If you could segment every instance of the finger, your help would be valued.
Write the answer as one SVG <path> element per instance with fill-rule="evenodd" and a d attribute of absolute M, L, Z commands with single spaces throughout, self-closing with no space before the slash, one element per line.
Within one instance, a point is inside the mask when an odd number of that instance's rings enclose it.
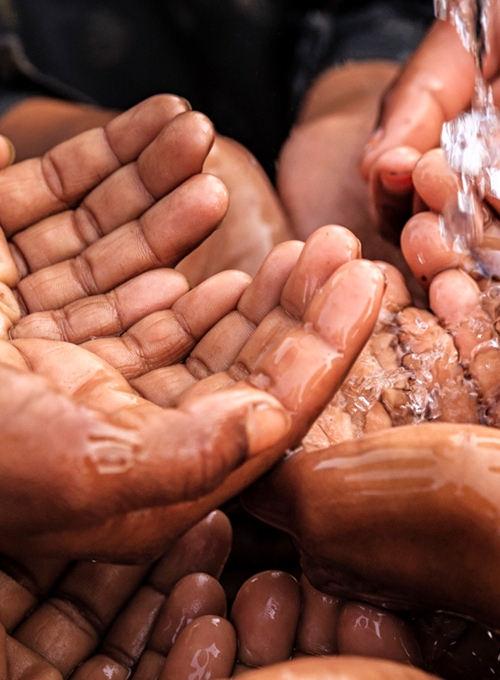
<path fill-rule="evenodd" d="M 413 216 L 405 226 L 401 236 L 401 245 L 403 253 L 414 275 L 424 288 L 427 289 L 435 275 L 446 269 L 459 268 L 467 272 L 477 272 L 481 267 L 470 253 L 454 249 L 442 231 L 440 224 L 439 217 L 433 213 L 423 213 Z"/>
<path fill-rule="evenodd" d="M 357 602 L 347 602 L 340 613 L 338 621 L 338 644 L 339 654 L 377 658 L 382 658 L 419 667 L 422 662 L 420 651 L 409 623 L 395 614 Z"/>
<path fill-rule="evenodd" d="M 114 622 L 99 648 L 99 655 L 112 660 L 116 664 L 126 669 L 129 674 L 137 664 L 145 648 L 152 630 L 157 620 L 165 600 L 164 595 L 148 585 L 143 585 L 127 604 L 126 608 Z"/>
<path fill-rule="evenodd" d="M 175 584 L 184 580 L 186 575 L 201 571 L 212 575 L 216 580 L 220 577 L 231 547 L 232 531 L 231 525 L 226 515 L 219 510 L 215 510 L 202 520 L 189 529 L 157 563 L 150 574 L 148 581 L 159 591 L 168 595 L 175 589 Z M 149 646 L 144 652 L 134 673 L 135 680 L 153 680 L 158 677 L 165 661 L 165 656 L 163 652 L 157 652 Z M 184 604 L 189 608 L 193 606 L 193 598 L 189 597 Z M 182 605 L 181 601 L 177 596 L 176 603 Z M 160 620 L 157 627 L 161 630 Z M 138 538 L 145 533 L 142 531 Z"/>
<path fill-rule="evenodd" d="M 409 146 L 423 152 L 439 145 L 442 125 L 468 106 L 471 100 L 475 79 L 473 58 L 464 47 L 454 27 L 448 22 L 437 20 L 385 98 L 379 127 L 369 143 L 363 157 L 361 167 L 363 175 L 368 178 L 375 162 L 385 151 L 400 146 Z"/>
<path fill-rule="evenodd" d="M 449 270 L 437 275 L 430 286 L 429 297 L 431 308 L 446 328 L 453 338 L 459 352 L 461 362 L 468 368 L 478 345 L 484 343 L 492 347 L 494 343 L 490 342 L 497 336 L 495 330 L 492 319 L 482 306 L 483 295 L 477 283 L 466 274 L 458 270 Z"/>
<path fill-rule="evenodd" d="M 353 233 L 343 227 L 334 225 L 325 227 L 313 233 L 306 243 L 300 257 L 287 282 L 280 300 L 287 313 L 296 316 L 302 316 L 316 293 L 327 281 L 331 274 L 344 264 L 361 257 L 361 244 Z M 315 277 L 311 277 L 311 272 L 315 272 Z"/>
<path fill-rule="evenodd" d="M 158 311 L 170 308 L 175 301 L 188 291 L 188 284 L 184 277 L 173 270 L 159 269 L 142 274 L 107 293 L 77 300 L 58 310 L 34 313 L 20 319 L 10 331 L 9 338 L 41 338 L 59 340 L 78 344 L 95 337 L 121 335 L 125 331 L 145 317 Z"/>
<path fill-rule="evenodd" d="M 174 585 L 186 575 L 197 572 L 202 572 L 219 579 L 230 553 L 232 538 L 232 528 L 228 517 L 221 510 L 214 510 L 195 524 L 183 534 L 154 567 L 149 577 L 150 583 L 165 595 L 169 595 Z"/>
<path fill-rule="evenodd" d="M 462 250 L 475 249 L 484 242 L 484 230 L 491 219 L 486 205 L 481 203 L 476 195 L 472 194 L 473 207 L 471 216 L 459 207 L 459 197 L 464 191 L 464 180 L 448 166 L 444 153 L 441 149 L 435 149 L 424 154 L 416 166 L 413 175 L 413 182 L 420 197 L 431 210 L 442 215 L 441 224 L 444 239 L 447 240 L 451 249 Z"/>
<path fill-rule="evenodd" d="M 81 562 L 74 566 L 58 587 L 53 597 L 46 601 L 24 622 L 18 627 L 14 634 L 15 639 L 29 648 L 58 669 L 65 678 L 71 671 L 95 649 L 101 637 L 123 605 L 137 588 L 146 571 L 146 567 L 117 566 L 86 562 Z"/>
<path fill-rule="evenodd" d="M 456 199 L 459 188 L 459 180 L 458 176 L 447 163 L 443 150 L 435 148 L 429 151 L 421 156 L 414 169 L 413 174 L 413 182 L 416 189 L 430 210 L 436 213 L 443 213 L 446 206 Z"/>
<path fill-rule="evenodd" d="M 408 393 L 410 381 L 410 373 L 401 370 L 401 354 L 395 329 L 399 328 L 398 313 L 412 302 L 402 274 L 394 267 L 385 263 L 376 262 L 377 266 L 382 270 L 387 284 L 374 331 L 357 358 L 349 373 L 328 405 L 313 424 L 302 441 L 305 450 L 312 451 L 328 447 L 338 442 L 364 436 L 370 432 L 393 426 L 409 413 L 412 417 L 414 413 L 409 406 Z M 394 402 L 397 406 L 391 408 Z"/>
<path fill-rule="evenodd" d="M 223 272 L 203 282 L 192 291 L 186 292 L 187 285 L 183 276 L 171 270 L 168 275 L 183 288 L 180 296 L 174 287 L 162 296 L 176 297 L 169 304 L 159 305 L 162 310 L 138 321 L 118 338 L 99 338 L 85 343 L 84 347 L 107 361 L 129 379 L 137 378 L 160 367 L 175 365 L 174 371 L 180 362 L 184 361 L 197 342 L 215 325 L 235 308 L 242 294 L 249 284 L 249 276 L 241 272 Z M 168 372 L 163 376 L 167 382 L 156 381 L 155 386 L 146 376 L 144 380 L 134 382 L 134 387 L 156 403 L 166 404 L 162 394 L 171 389 Z M 199 360 L 195 367 L 183 369 L 191 375 L 203 374 L 203 364 Z M 129 315 L 128 301 L 124 300 L 121 313 Z"/>
<path fill-rule="evenodd" d="M 498 554 L 496 526 L 498 516 L 490 510 L 497 501 L 497 485 L 498 429 L 478 425 L 441 423 L 424 423 L 393 428 L 310 454 L 296 453 L 244 496 L 245 506 L 257 517 L 291 533 L 300 549 L 302 568 L 313 585 L 332 594 L 351 594 L 400 610 L 442 610 L 473 618 L 490 627 L 498 620 L 497 600 L 491 595 L 498 586 L 497 574 L 491 570 L 491 555 Z M 463 567 L 461 544 L 468 557 L 467 568 Z M 462 496 L 464 474 L 470 491 Z M 381 560 L 375 564 L 373 554 L 378 554 Z"/>
<path fill-rule="evenodd" d="M 156 203 L 137 220 L 132 221 L 108 234 L 85 250 L 77 257 L 38 271 L 21 280 L 18 288 L 27 309 L 31 312 L 59 308 L 82 297 L 106 292 L 148 269 L 173 265 L 211 232 L 221 220 L 227 208 L 227 193 L 223 184 L 213 176 L 200 174 L 190 178 L 174 191 Z M 179 220 L 184 225 L 182 230 L 178 229 Z"/>
<path fill-rule="evenodd" d="M 216 579 L 209 575 L 201 573 L 194 573 L 186 576 L 176 584 L 160 612 L 147 645 L 148 650 L 160 655 L 167 656 L 182 630 L 194 620 L 205 615 L 226 616 L 226 598 L 223 588 Z"/>
<path fill-rule="evenodd" d="M 14 324 L 18 322 L 21 316 L 21 310 L 15 295 L 10 286 L 0 281 L 0 339 L 4 340 L 8 340 Z"/>
<path fill-rule="evenodd" d="M 295 268 L 286 284 L 280 299 L 280 304 L 263 320 L 258 329 L 243 349 L 236 362 L 241 367 L 251 371 L 258 362 L 262 355 L 273 342 L 278 342 L 294 324 L 294 319 L 303 315 L 313 297 L 327 282 L 332 273 L 337 271 L 340 266 L 358 258 L 360 254 L 360 243 L 346 228 L 335 227 L 325 227 L 313 233 L 306 243 Z"/>
<path fill-rule="evenodd" d="M 303 246 L 300 242 L 290 241 L 275 247 L 267 257 L 256 276 L 244 290 L 231 311 L 229 305 L 224 316 L 210 328 L 206 324 L 203 336 L 199 334 L 199 341 L 183 365 L 177 365 L 155 370 L 133 380 L 131 385 L 147 398 L 162 406 L 172 406 L 178 403 L 180 397 L 187 398 L 189 394 L 206 393 L 222 387 L 221 382 L 209 383 L 205 380 L 199 388 L 198 380 L 229 368 L 262 319 L 278 304 L 285 284 Z M 236 294 L 239 289 L 232 284 L 223 286 L 224 279 L 221 274 L 196 287 L 190 295 L 197 295 L 209 286 L 214 287 L 211 300 L 216 292 L 217 299 L 233 290 Z M 186 295 L 183 316 L 200 319 L 207 307 L 204 301 L 200 308 L 193 306 L 193 315 L 189 311 L 190 301 Z M 222 383 L 227 386 L 233 383 L 230 379 Z"/>
<path fill-rule="evenodd" d="M 208 615 L 197 619 L 187 626 L 181 633 L 166 660 L 159 680 L 189 680 L 193 673 L 202 680 L 208 680 L 212 678 L 227 678 L 231 674 L 235 659 L 237 639 L 233 628 L 229 622 L 225 619 Z"/>
<path fill-rule="evenodd" d="M 383 271 L 387 283 L 383 298 L 382 306 L 378 320 L 379 325 L 390 323 L 393 319 L 393 315 L 401 311 L 412 303 L 411 295 L 407 287 L 405 279 L 402 273 L 395 267 L 387 263 L 375 260 L 375 264 Z"/>
<path fill-rule="evenodd" d="M 158 680 L 162 671 L 165 661 L 165 657 L 149 650 L 145 650 L 141 657 L 133 675 L 133 680 Z"/>
<path fill-rule="evenodd" d="M 318 414 L 319 402 L 324 400 L 327 390 L 333 389 L 329 394 L 330 398 L 341 383 L 371 333 L 380 309 L 385 283 L 383 273 L 375 265 L 362 260 L 356 260 L 341 266 L 314 297 L 305 314 L 303 322 L 278 341 L 271 351 L 262 357 L 248 356 L 244 349 L 238 361 L 247 365 L 250 373 L 249 380 L 256 387 L 264 387 L 294 414 L 293 431 L 306 430 Z M 309 359 L 307 370 L 299 373 L 293 370 L 298 347 L 307 352 Z"/>
<path fill-rule="evenodd" d="M 138 218 L 159 199 L 173 190 L 189 177 L 200 172 L 213 140 L 214 132 L 210 121 L 202 114 L 191 111 L 175 116 L 148 146 L 140 154 L 136 161 L 119 167 L 91 191 L 74 210 L 65 211 L 42 221 L 15 235 L 13 241 L 31 272 L 75 256 L 82 252 L 86 247 L 120 226 Z"/>
<path fill-rule="evenodd" d="M 242 680 L 436 680 L 436 676 L 428 674 L 418 669 L 405 665 L 384 660 L 347 656 L 329 656 L 317 658 L 303 658 L 283 663 L 273 665 L 269 667 L 245 673 L 240 676 Z"/>
<path fill-rule="evenodd" d="M 464 273 L 456 270 L 452 270 L 440 273 L 432 283 L 430 294 L 430 304 L 444 326 L 452 336 L 460 354 L 461 363 L 465 366 L 473 381 L 468 390 L 474 394 L 479 422 L 496 427 L 500 421 L 498 402 L 498 381 L 496 368 L 500 361 L 500 351 L 498 347 L 498 335 L 494 325 L 496 318 L 495 309 L 492 318 L 485 308 L 492 299 L 486 292 L 482 293 L 478 285 Z"/>
<path fill-rule="evenodd" d="M 300 586 L 291 575 L 281 571 L 267 571 L 256 575 L 247 580 L 238 591 L 231 610 L 231 621 L 235 628 L 238 638 L 238 662 L 255 667 L 264 666 L 291 658 L 300 612 Z"/>
<path fill-rule="evenodd" d="M 206 394 L 231 385 L 234 381 L 228 376 L 216 373 L 228 369 L 235 361 L 242 348 L 249 340 L 256 327 L 278 304 L 286 283 L 303 247 L 302 243 L 295 241 L 288 241 L 273 248 L 249 286 L 245 289 L 234 310 L 224 316 L 202 337 L 182 366 L 178 365 L 154 371 L 134 380 L 132 384 L 139 392 L 156 403 L 165 406 L 171 406 L 196 395 Z M 208 281 L 223 282 L 220 278 L 213 277 Z M 201 289 L 199 285 L 195 290 Z"/>
<path fill-rule="evenodd" d="M 67 565 L 66 560 L 47 560 L 30 557 L 26 560 L 13 560 L 5 557 L 0 560 L 1 571 L 0 576 L 0 623 L 10 633 L 35 606 L 40 599 L 47 593 L 64 572 Z"/>
<path fill-rule="evenodd" d="M 9 288 L 14 288 L 17 284 L 19 280 L 19 273 L 8 243 L 3 230 L 4 229 L 0 229 L 0 284 Z"/>
<path fill-rule="evenodd" d="M 127 680 L 142 657 L 144 648 L 159 611 L 164 598 L 161 594 L 149 587 L 142 587 L 127 605 L 125 611 L 118 616 L 101 646 L 98 653 L 80 665 L 72 675 L 73 680 L 100 680 L 111 677 L 117 680 Z"/>
<path fill-rule="evenodd" d="M 27 677 L 46 679 L 53 678 L 55 673 L 58 680 L 60 680 L 61 677 L 48 662 L 41 658 L 39 655 L 18 642 L 10 636 L 6 636 L 5 643 L 5 656 L 7 661 L 8 671 L 7 675 L 5 676 L 6 680 L 23 680 Z"/>
<path fill-rule="evenodd" d="M 337 640 L 337 631 L 338 619 L 342 603 L 340 599 L 320 592 L 313 587 L 303 574 L 300 579 L 302 599 L 302 604 L 296 639 L 296 650 L 305 654 L 316 655 L 334 654 L 338 653 Z"/>
<path fill-rule="evenodd" d="M 14 163 L 16 156 L 16 150 L 12 142 L 8 138 L 3 135 L 0 135 L 0 170 Z"/>
<path fill-rule="evenodd" d="M 189 104 L 181 98 L 169 95 L 164 95 L 146 100 L 112 120 L 105 128 L 93 129 L 57 146 L 42 158 L 32 159 L 9 167 L 0 176 L 0 189 L 2 196 L 2 204 L 0 208 L 0 223 L 9 236 L 47 216 L 65 209 L 78 201 L 100 182 L 121 166 L 134 160 L 147 145 L 151 143 L 161 130 L 174 116 L 187 110 Z"/>
<path fill-rule="evenodd" d="M 71 676 L 72 680 L 101 680 L 105 678 L 111 677 L 115 680 L 127 680 L 130 676 L 130 670 L 127 666 L 123 665 L 106 655 L 96 654 L 76 668 L 75 672 Z"/>
<path fill-rule="evenodd" d="M 478 261 L 474 269 L 486 276 L 495 276 L 500 272 L 499 255 L 499 225 L 495 213 L 490 210 L 489 206 L 495 207 L 494 199 L 488 196 L 482 204 L 475 195 L 473 198 L 474 204 L 472 223 L 466 222 L 458 214 L 458 192 L 463 190 L 459 177 L 447 164 L 442 150 L 436 149 L 424 154 L 418 163 L 413 174 L 413 180 L 416 188 L 422 198 L 431 210 L 442 215 L 441 228 L 443 244 L 442 248 L 459 252 L 465 252 L 470 249 L 474 258 Z"/>

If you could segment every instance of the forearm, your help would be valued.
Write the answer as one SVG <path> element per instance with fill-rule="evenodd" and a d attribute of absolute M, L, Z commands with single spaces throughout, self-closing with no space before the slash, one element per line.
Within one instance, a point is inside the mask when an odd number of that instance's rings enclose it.
<path fill-rule="evenodd" d="M 65 101 L 47 97 L 32 97 L 21 102 L 8 109 L 0 119 L 0 132 L 11 140 L 15 147 L 17 160 L 41 155 L 57 144 L 78 134 L 83 131 L 105 124 L 117 115 L 118 111 L 96 107 L 87 104 Z"/>

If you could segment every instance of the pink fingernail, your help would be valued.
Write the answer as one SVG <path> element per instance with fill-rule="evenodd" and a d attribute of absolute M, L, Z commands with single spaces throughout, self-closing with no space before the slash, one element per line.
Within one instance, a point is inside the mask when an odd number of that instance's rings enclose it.
<path fill-rule="evenodd" d="M 393 193 L 406 193 L 413 188 L 412 176 L 411 173 L 405 172 L 402 173 L 398 172 L 380 172 L 380 181 L 384 188 Z"/>

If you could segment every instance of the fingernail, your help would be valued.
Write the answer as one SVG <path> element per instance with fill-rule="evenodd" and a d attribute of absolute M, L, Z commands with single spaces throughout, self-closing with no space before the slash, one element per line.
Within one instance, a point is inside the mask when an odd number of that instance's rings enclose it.
<path fill-rule="evenodd" d="M 380 181 L 385 189 L 393 193 L 405 193 L 412 189 L 413 185 L 412 177 L 411 173 L 406 172 L 402 173 L 396 172 L 380 172 Z"/>
<path fill-rule="evenodd" d="M 291 421 L 289 414 L 285 411 L 277 408 L 267 403 L 263 402 L 253 406 L 247 413 L 245 421 L 249 456 L 257 455 L 274 445 L 286 437 L 290 429 Z"/>

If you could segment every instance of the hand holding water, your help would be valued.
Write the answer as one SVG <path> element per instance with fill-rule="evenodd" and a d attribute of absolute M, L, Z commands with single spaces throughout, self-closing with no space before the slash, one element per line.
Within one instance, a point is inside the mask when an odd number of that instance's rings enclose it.
<path fill-rule="evenodd" d="M 411 174 L 422 153 L 440 145 L 443 125 L 471 107 L 476 89 L 477 69 L 475 57 L 466 49 L 452 21 L 437 20 L 423 42 L 385 97 L 379 125 L 363 154 L 361 166 L 363 174 L 370 184 L 373 206 L 380 228 L 393 239 L 398 239 L 402 227 L 411 212 L 422 208 L 421 199 L 415 195 Z M 493 100 L 497 103 L 499 94 L 500 56 L 499 44 L 500 22 L 500 8 L 493 2 L 489 17 L 489 43 L 491 48 L 485 56 L 482 66 L 482 71 L 485 79 L 492 89 Z M 406 201 L 409 211 L 403 216 L 400 209 L 402 201 Z"/>

